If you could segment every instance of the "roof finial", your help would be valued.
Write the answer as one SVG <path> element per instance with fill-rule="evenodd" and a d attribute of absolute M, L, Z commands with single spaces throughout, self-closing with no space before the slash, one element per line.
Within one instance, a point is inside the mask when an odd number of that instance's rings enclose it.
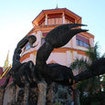
<path fill-rule="evenodd" d="M 56 9 L 58 9 L 58 2 L 56 5 Z"/>

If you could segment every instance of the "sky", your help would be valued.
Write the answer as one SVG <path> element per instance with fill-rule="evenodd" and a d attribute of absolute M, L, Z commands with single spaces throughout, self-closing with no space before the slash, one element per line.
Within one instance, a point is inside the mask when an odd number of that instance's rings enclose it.
<path fill-rule="evenodd" d="M 50 9 L 55 9 L 57 4 L 58 4 L 58 8 L 66 8 L 70 10 L 78 15 L 82 17 L 82 23 L 89 25 L 85 28 L 88 29 L 89 29 L 89 33 L 93 34 L 95 37 L 95 43 L 98 42 L 100 54 L 104 54 L 105 50 L 105 10 L 105 0 L 0 0 L 0 66 L 2 67 L 6 58 L 8 52 L 9 50 L 9 60 L 11 64 L 12 62 L 12 57 L 17 44 L 33 27 L 32 22 L 37 15 L 43 10 Z"/>

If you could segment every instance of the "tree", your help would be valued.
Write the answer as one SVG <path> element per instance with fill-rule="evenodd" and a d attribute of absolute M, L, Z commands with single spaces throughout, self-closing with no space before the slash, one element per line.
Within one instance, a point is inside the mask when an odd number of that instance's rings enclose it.
<path fill-rule="evenodd" d="M 91 64 L 95 61 L 101 58 L 100 55 L 99 51 L 98 50 L 98 44 L 96 43 L 94 47 L 95 48 L 89 47 L 87 52 L 86 50 L 86 55 L 88 56 L 89 60 L 83 59 L 84 58 L 80 59 L 77 59 L 72 63 L 70 67 L 73 69 L 71 70 L 78 70 L 79 72 L 83 71 L 88 70 Z M 98 92 L 100 89 L 100 77 L 98 76 L 96 77 L 94 77 L 87 80 L 82 81 L 77 84 L 77 89 L 79 89 L 79 90 L 81 94 L 80 93 L 81 96 L 80 97 L 84 96 L 82 95 L 88 96 L 89 94 L 93 94 Z M 102 57 L 104 57 L 103 55 Z"/>

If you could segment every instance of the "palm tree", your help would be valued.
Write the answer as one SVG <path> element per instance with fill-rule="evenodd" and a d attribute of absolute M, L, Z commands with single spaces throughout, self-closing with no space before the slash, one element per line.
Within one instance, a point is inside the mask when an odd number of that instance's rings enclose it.
<path fill-rule="evenodd" d="M 86 54 L 89 58 L 89 60 L 91 63 L 101 58 L 100 56 L 100 52 L 98 50 L 99 46 L 97 42 L 94 47 L 89 47 L 87 52 L 86 50 Z M 102 57 L 103 57 L 103 56 L 102 55 Z"/>
<path fill-rule="evenodd" d="M 80 59 L 77 59 L 72 63 L 70 67 L 73 69 L 71 70 L 78 70 L 80 72 L 86 70 L 88 70 L 89 67 L 94 61 L 99 59 L 100 57 L 101 59 L 100 54 L 98 51 L 98 44 L 96 43 L 94 47 L 95 48 L 89 47 L 87 52 L 86 50 L 86 55 L 88 56 L 89 60 L 83 59 L 83 58 L 79 60 Z M 87 80 L 82 81 L 77 84 L 77 90 L 78 88 L 81 93 L 82 96 L 84 93 L 84 91 L 86 91 L 90 94 L 94 94 L 96 92 L 100 90 L 100 77 L 95 77 L 91 78 Z"/>
<path fill-rule="evenodd" d="M 72 68 L 72 70 L 77 70 L 79 72 L 86 70 L 88 66 L 87 60 L 84 60 L 83 58 L 82 59 L 77 59 L 71 64 L 70 68 Z M 84 83 L 82 82 L 82 84 L 81 84 L 81 82 L 78 83 L 78 88 L 75 89 L 73 89 L 73 94 L 74 94 L 74 105 L 80 105 L 80 90 L 81 92 L 85 89 L 84 86 L 81 86 L 81 85 L 86 85 L 85 81 Z M 86 87 L 86 86 L 85 86 Z M 81 88 L 80 88 L 81 87 Z"/>
<path fill-rule="evenodd" d="M 86 59 L 80 58 L 82 59 L 77 59 L 71 64 L 70 68 L 73 70 L 77 70 L 78 71 L 79 69 L 79 73 L 80 72 L 87 69 L 88 65 L 87 61 L 88 62 Z"/>

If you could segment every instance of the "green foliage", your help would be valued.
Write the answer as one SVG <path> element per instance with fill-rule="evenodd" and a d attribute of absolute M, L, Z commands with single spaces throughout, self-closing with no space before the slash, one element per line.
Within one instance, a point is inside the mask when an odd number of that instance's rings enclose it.
<path fill-rule="evenodd" d="M 103 100 L 104 100 L 103 97 L 104 96 L 105 98 L 105 93 L 100 93 L 100 84 L 104 84 L 103 85 L 105 91 L 105 75 L 103 75 L 100 77 L 104 79 L 101 81 L 100 82 L 100 78 L 99 76 L 91 78 L 87 80 L 82 81 L 77 84 L 77 90 L 78 88 L 81 94 L 80 93 L 81 100 L 80 98 L 81 102 L 81 105 L 103 105 L 98 103 Z M 86 70 L 88 70 L 90 65 L 91 65 L 91 63 L 100 58 L 104 57 L 105 57 L 105 55 L 102 55 L 104 56 L 100 57 L 100 54 L 98 50 L 98 44 L 96 43 L 94 47 L 94 48 L 89 47 L 88 50 L 87 52 L 86 50 L 86 55 L 87 55 L 89 59 L 88 61 L 84 59 L 79 59 L 81 60 L 76 59 L 75 62 L 72 63 L 71 66 L 72 69 L 79 70 L 79 72 Z M 88 97 L 84 97 L 83 95 L 85 91 L 86 92 L 88 93 Z"/>
<path fill-rule="evenodd" d="M 91 63 L 100 58 L 100 54 L 98 50 L 99 48 L 99 46 L 97 42 L 94 47 L 89 47 L 87 52 L 86 50 L 86 55 L 88 56 L 90 61 L 91 61 Z"/>
<path fill-rule="evenodd" d="M 72 69 L 79 70 L 80 72 L 86 70 L 88 70 L 90 65 L 91 65 L 91 63 L 100 58 L 100 53 L 98 51 L 98 44 L 96 43 L 94 47 L 95 48 L 89 47 L 87 52 L 86 50 L 86 55 L 88 56 L 89 60 L 83 59 L 83 58 L 79 60 L 80 59 L 76 59 L 75 62 L 72 63 L 71 66 Z M 87 91 L 91 94 L 96 93 L 94 92 L 99 91 L 100 88 L 99 77 L 95 77 L 91 78 L 87 80 L 81 81 L 82 82 L 78 83 L 77 88 L 79 89 L 82 94 L 84 92 L 82 91 Z"/>
<path fill-rule="evenodd" d="M 99 93 L 91 94 L 87 97 L 81 97 L 80 102 L 81 100 L 81 105 L 105 105 L 105 92 L 97 92 Z"/>
<path fill-rule="evenodd" d="M 73 71 L 75 69 L 76 70 L 80 69 L 78 70 L 82 70 L 82 71 L 87 69 L 88 65 L 87 61 L 88 62 L 89 61 L 82 59 L 78 60 L 80 59 L 76 59 L 75 62 L 72 63 L 70 67 Z"/>
<path fill-rule="evenodd" d="M 86 91 L 89 93 L 87 94 L 93 94 L 99 91 L 100 91 L 100 85 L 98 81 L 99 81 L 98 77 L 95 77 L 91 78 L 87 80 L 82 81 L 77 84 L 77 87 L 83 96 L 83 92 Z"/>
<path fill-rule="evenodd" d="M 55 105 L 63 105 L 59 102 L 56 102 Z"/>

